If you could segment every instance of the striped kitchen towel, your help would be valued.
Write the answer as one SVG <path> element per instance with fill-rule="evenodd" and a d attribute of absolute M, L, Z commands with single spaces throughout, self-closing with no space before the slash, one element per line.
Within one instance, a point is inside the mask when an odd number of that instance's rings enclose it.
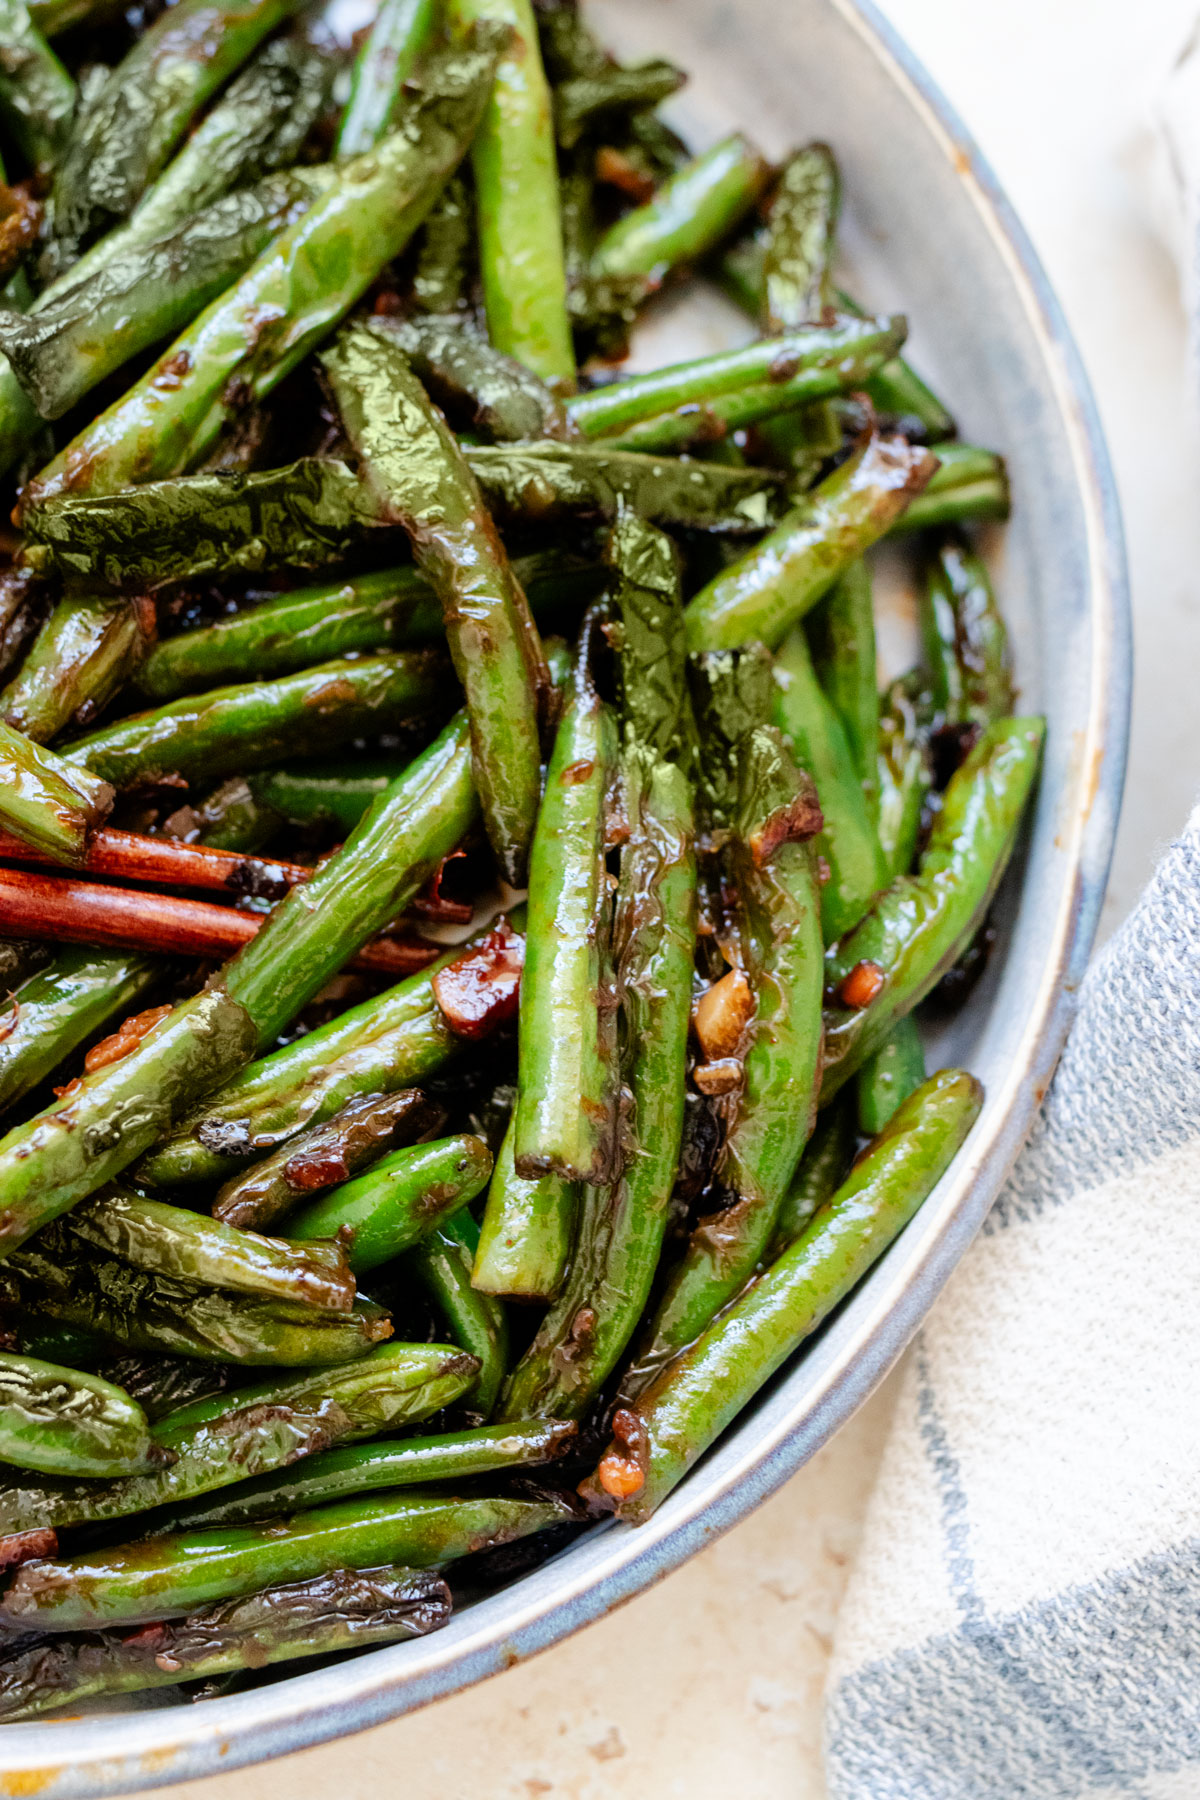
<path fill-rule="evenodd" d="M 1077 1023 L 1031 1139 L 977 1241 L 909 1352 L 897 1410 L 839 1627 L 826 1704 L 826 1768 L 833 1800 L 1200 1800 L 1200 808 L 1125 925 L 1087 974 Z"/>

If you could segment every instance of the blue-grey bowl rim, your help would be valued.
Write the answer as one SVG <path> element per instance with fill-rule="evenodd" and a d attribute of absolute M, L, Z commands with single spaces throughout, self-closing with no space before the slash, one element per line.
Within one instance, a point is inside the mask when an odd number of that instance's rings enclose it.
<path fill-rule="evenodd" d="M 297 1750 L 385 1721 L 513 1666 L 603 1615 L 666 1575 L 761 1503 L 822 1446 L 868 1396 L 898 1358 L 976 1231 L 1028 1131 L 1065 1039 L 1097 926 L 1111 859 L 1127 754 L 1132 667 L 1131 623 L 1120 512 L 1110 462 L 1091 387 L 1068 325 L 1034 249 L 991 169 L 951 105 L 872 0 L 830 0 L 913 90 L 951 142 L 960 168 L 972 181 L 1015 260 L 1037 314 L 1041 337 L 1060 359 L 1060 388 L 1075 403 L 1084 457 L 1078 472 L 1094 511 L 1093 549 L 1104 551 L 1105 578 L 1093 582 L 1091 618 L 1107 662 L 1107 679 L 1094 697 L 1091 729 L 1099 758 L 1090 812 L 1080 832 L 1073 926 L 1048 981 L 1046 1008 L 1031 1068 L 948 1230 L 881 1316 L 853 1359 L 816 1405 L 730 1473 L 719 1493 L 663 1530 L 605 1527 L 616 1549 L 606 1573 L 572 1583 L 568 1555 L 517 1585 L 529 1600 L 514 1608 L 510 1589 L 503 1630 L 488 1624 L 494 1601 L 474 1610 L 480 1628 L 444 1658 L 436 1655 L 437 1638 L 424 1640 L 423 1668 L 395 1662 L 398 1646 L 201 1706 L 6 1727 L 0 1744 L 0 1793 L 78 1800 L 203 1777 Z"/>

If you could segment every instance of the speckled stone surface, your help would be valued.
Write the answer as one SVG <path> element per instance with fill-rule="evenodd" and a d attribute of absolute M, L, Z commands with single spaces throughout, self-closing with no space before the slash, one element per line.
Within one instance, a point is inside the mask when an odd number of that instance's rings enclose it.
<path fill-rule="evenodd" d="M 761 1510 L 651 1592 L 529 1665 L 373 1732 L 262 1767 L 160 1793 L 202 1800 L 364 1800 L 394 1794 L 417 1800 L 638 1800 L 647 1794 L 691 1800 L 820 1800 L 820 1693 L 836 1611 L 889 1415 L 890 1382 L 838 1437 Z M 1200 741 L 1193 672 L 1199 664 L 1200 456 L 1185 373 L 1184 328 L 1174 271 L 1145 224 L 1127 153 L 1144 97 L 1195 13 L 1195 0 L 1140 0 L 1135 34 L 1121 0 L 1010 0 L 1002 9 L 946 0 L 885 0 L 884 7 L 973 129 L 1028 227 L 1068 313 L 1096 387 L 1122 492 L 1132 569 L 1138 655 L 1129 784 L 1103 930 L 1125 914 L 1150 871 L 1157 849 L 1183 824 L 1194 798 Z"/>

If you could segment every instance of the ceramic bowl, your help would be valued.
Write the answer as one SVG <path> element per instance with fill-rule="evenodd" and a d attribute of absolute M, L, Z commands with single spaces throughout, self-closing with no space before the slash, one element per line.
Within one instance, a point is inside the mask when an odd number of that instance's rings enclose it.
<path fill-rule="evenodd" d="M 1088 385 L 1058 306 L 1019 223 L 961 125 L 904 46 L 864 0 L 595 0 L 593 18 L 619 51 L 667 54 L 691 73 L 677 113 L 697 148 L 734 126 L 750 131 L 771 155 L 816 136 L 835 145 L 844 176 L 846 260 L 858 293 L 875 309 L 903 308 L 912 318 L 911 357 L 951 404 L 965 437 L 1003 450 L 1013 478 L 1014 515 L 1002 539 L 1001 592 L 1015 642 L 1023 709 L 1046 711 L 1050 729 L 1041 790 L 1023 851 L 1003 889 L 1001 943 L 984 983 L 936 1047 L 941 1060 L 963 1061 L 985 1081 L 987 1104 L 965 1148 L 917 1217 L 851 1299 L 643 1527 L 599 1525 L 549 1563 L 458 1615 L 443 1632 L 207 1702 L 4 1727 L 0 1737 L 0 1792 L 50 1797 L 110 1794 L 215 1773 L 373 1725 L 460 1689 L 545 1648 L 643 1589 L 752 1510 L 811 1456 L 863 1401 L 897 1358 L 973 1237 L 1028 1130 L 1063 1043 L 1103 895 L 1122 784 L 1129 700 L 1129 626 L 1119 519 L 1109 466 Z M 661 357 L 674 330 L 669 309 L 653 327 Z"/>

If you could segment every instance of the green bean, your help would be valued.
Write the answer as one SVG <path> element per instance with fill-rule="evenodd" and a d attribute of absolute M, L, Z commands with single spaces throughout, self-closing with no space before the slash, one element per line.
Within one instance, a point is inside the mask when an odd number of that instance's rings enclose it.
<path fill-rule="evenodd" d="M 762 644 L 731 651 L 693 653 L 688 660 L 689 688 L 703 754 L 697 759 L 696 775 L 709 830 L 728 833 L 738 808 L 742 743 L 756 728 L 769 724 L 775 696 L 774 662 Z"/>
<path fill-rule="evenodd" d="M 567 413 L 587 438 L 610 440 L 629 450 L 674 451 L 696 442 L 710 442 L 761 419 L 858 387 L 905 340 L 906 321 L 897 317 L 865 320 L 841 320 L 831 326 L 810 326 L 781 338 L 768 338 L 736 350 L 722 351 L 697 360 L 639 374 L 596 388 L 568 402 Z"/>
<path fill-rule="evenodd" d="M 459 715 L 374 804 L 342 849 L 278 904 L 257 934 L 196 997 L 179 1005 L 124 1058 L 88 1077 L 70 1097 L 0 1139 L 0 1253 L 7 1252 L 44 1224 L 115 1177 L 204 1095 L 244 1068 L 368 938 L 398 914 L 477 818 L 465 717 Z"/>
<path fill-rule="evenodd" d="M 559 397 L 519 361 L 494 348 L 465 318 L 453 316 L 407 320 L 385 317 L 374 320 L 372 328 L 400 346 L 424 385 L 452 420 L 492 441 L 552 438 L 564 441 L 575 434 Z"/>
<path fill-rule="evenodd" d="M 357 1276 L 373 1270 L 442 1228 L 485 1187 L 492 1169 L 492 1156 L 481 1138 L 463 1134 L 402 1149 L 384 1158 L 366 1173 L 296 1211 L 289 1220 L 289 1235 L 298 1242 L 349 1232 L 348 1264 Z"/>
<path fill-rule="evenodd" d="M 130 952 L 103 954 L 89 947 L 65 945 L 56 953 L 50 965 L 33 973 L 14 993 L 4 1035 L 0 1042 L 0 1107 L 7 1107 L 35 1088 L 77 1049 L 112 1021 L 127 1014 L 160 976 L 161 966 L 156 960 Z"/>
<path fill-rule="evenodd" d="M 446 689 L 447 664 L 436 652 L 425 650 L 335 661 L 275 680 L 217 689 L 121 721 L 74 742 L 66 754 L 75 771 L 90 771 L 120 787 L 173 775 L 192 785 L 324 746 L 335 748 L 366 732 L 387 730 L 402 721 L 437 711 Z"/>
<path fill-rule="evenodd" d="M 59 499 L 27 509 L 27 564 L 47 573 L 148 589 L 177 581 L 259 572 L 284 564 L 313 569 L 342 561 L 349 551 L 377 536 L 394 556 L 395 522 L 344 462 L 312 457 L 279 470 L 248 474 L 211 473 L 123 489 L 113 495 Z M 465 456 L 490 508 L 507 521 L 543 525 L 582 514 L 613 518 L 623 502 L 655 523 L 737 535 L 761 532 L 779 513 L 780 476 L 772 470 L 722 468 L 692 460 L 549 442 L 535 444 L 469 447 Z"/>
<path fill-rule="evenodd" d="M 533 1416 L 582 1417 L 616 1365 L 644 1312 L 659 1259 L 681 1143 L 693 956 L 695 945 L 696 880 L 690 794 L 681 771 L 636 748 L 627 755 L 625 806 L 631 835 L 623 850 L 614 936 L 624 1015 L 624 1071 L 631 1101 L 623 1126 L 624 1168 L 611 1188 L 590 1187 L 582 1197 L 579 1228 L 567 1281 L 506 1387 L 501 1416 L 511 1419 Z"/>
<path fill-rule="evenodd" d="M 440 640 L 444 634 L 442 607 L 423 576 L 412 567 L 400 567 L 288 592 L 211 625 L 170 638 L 153 649 L 135 677 L 140 690 L 151 699 L 161 701 L 223 681 L 278 676 L 341 656 L 415 647 Z M 595 598 L 605 574 L 595 563 L 556 550 L 514 560 L 513 569 L 536 615 Z M 294 809 L 307 775 L 295 774 L 296 799 L 284 805 L 266 795 L 273 777 L 269 773 L 253 785 L 291 822 L 300 822 Z M 338 810 L 338 821 L 354 823 L 366 800 L 352 817 Z M 381 777 L 369 776 L 379 786 L 386 784 Z"/>
<path fill-rule="evenodd" d="M 46 588 L 22 556 L 0 572 L 0 674 L 8 670 L 24 651 L 29 640 L 41 624 L 45 613 Z M 8 466 L 3 462 L 6 432 L 27 402 L 12 373 L 0 356 L 0 469 Z M 16 387 L 18 398 L 14 404 L 11 387 Z"/>
<path fill-rule="evenodd" d="M 897 1021 L 915 1007 L 956 959 L 982 920 L 1013 850 L 1020 821 L 1037 772 L 1045 727 L 1040 717 L 998 720 L 984 732 L 970 756 L 952 778 L 915 876 L 899 875 L 830 959 L 826 980 L 839 996 L 826 1010 L 822 1101 L 827 1101 L 889 1035 Z M 841 986 L 863 964 L 872 996 L 855 1006 L 857 982 L 847 1000 Z"/>
<path fill-rule="evenodd" d="M 347 1495 L 445 1481 L 454 1482 L 495 1471 L 534 1466 L 555 1460 L 570 1451 L 578 1432 L 573 1422 L 532 1420 L 488 1425 L 432 1436 L 407 1437 L 398 1441 L 343 1446 L 305 1458 L 301 1464 L 241 1483 L 218 1498 L 202 1497 L 159 1513 L 152 1522 L 156 1531 L 194 1530 L 239 1525 L 323 1505 Z"/>
<path fill-rule="evenodd" d="M 689 646 L 694 650 L 730 648 L 757 638 L 774 648 L 849 567 L 886 530 L 928 479 L 935 464 L 929 453 L 900 439 L 875 436 L 837 469 L 767 537 L 711 582 L 691 601 L 686 614 Z"/>
<path fill-rule="evenodd" d="M 638 1393 L 667 1361 L 695 1339 L 752 1274 L 773 1233 L 780 1208 L 814 1124 L 821 1063 L 821 999 L 824 963 L 815 854 L 809 841 L 818 812 L 811 783 L 797 769 L 781 736 L 762 726 L 741 743 L 739 807 L 727 860 L 742 911 L 740 942 L 755 1006 L 740 1070 L 740 1089 L 716 1174 L 730 1204 L 700 1219 L 655 1308 L 633 1367 L 622 1379 L 622 1393 Z"/>
<path fill-rule="evenodd" d="M 231 1370 L 218 1364 L 130 1352 L 116 1353 L 97 1338 L 97 1349 L 85 1354 L 84 1361 L 91 1360 L 99 1373 L 123 1389 L 141 1406 L 153 1424 L 183 1406 L 228 1390 L 231 1384 Z M 69 1336 L 72 1328 L 56 1324 L 54 1329 Z"/>
<path fill-rule="evenodd" d="M 304 1245 L 244 1232 L 211 1218 L 145 1198 L 117 1184 L 74 1209 L 71 1229 L 88 1244 L 138 1268 L 192 1282 L 342 1312 L 352 1308 L 356 1287 L 341 1244 Z"/>
<path fill-rule="evenodd" d="M 520 1000 L 520 1060 L 514 1146 L 515 1173 L 526 1178 L 553 1173 L 572 1181 L 604 1182 L 612 1169 L 616 1130 L 613 1014 L 606 1001 L 607 944 L 605 855 L 606 803 L 616 761 L 616 733 L 609 710 L 594 689 L 587 661 L 592 637 L 585 630 L 548 770 L 531 857 L 525 961 Z"/>
<path fill-rule="evenodd" d="M 72 286 L 119 253 L 167 235 L 235 188 L 248 187 L 273 171 L 293 165 L 326 103 L 335 68 L 328 53 L 296 32 L 269 42 L 232 81 L 135 208 L 127 224 L 103 238 L 73 266 L 65 281 Z"/>
<path fill-rule="evenodd" d="M 264 251 L 243 277 L 200 315 L 134 386 L 80 433 L 26 489 L 26 504 L 63 491 L 110 493 L 123 486 L 177 474 L 204 457 L 228 422 L 266 395 L 328 334 L 385 265 L 404 247 L 466 150 L 484 103 L 495 60 L 491 49 L 467 50 L 431 66 L 425 85 L 379 148 L 340 166 L 336 184 Z M 178 5 L 161 22 L 180 18 Z M 261 8 L 281 0 L 255 0 Z"/>
<path fill-rule="evenodd" d="M 285 1047 L 257 1061 L 187 1112 L 174 1132 L 138 1166 L 139 1177 L 163 1187 L 224 1177 L 237 1171 L 240 1160 L 254 1152 L 271 1150 L 330 1119 L 354 1097 L 396 1092 L 441 1070 L 461 1051 L 465 1040 L 453 1032 L 437 1001 L 434 983 L 439 973 L 463 955 L 482 958 L 485 964 L 502 951 L 489 932 L 466 946 L 450 950 L 422 972 L 365 1001 Z"/>
<path fill-rule="evenodd" d="M 840 186 L 837 166 L 827 145 L 814 143 L 793 155 L 783 169 L 769 208 L 765 240 L 763 275 L 765 326 L 769 330 L 782 333 L 820 318 L 831 297 L 829 277 L 840 203 Z"/>
<path fill-rule="evenodd" d="M 554 109 L 557 139 L 563 149 L 573 149 L 585 133 L 604 126 L 613 114 L 621 115 L 656 106 L 680 88 L 686 79 L 678 68 L 662 60 L 653 60 L 634 66 L 609 65 L 555 84 Z"/>
<path fill-rule="evenodd" d="M 994 453 L 971 446 L 952 443 L 938 443 L 932 448 L 940 463 L 922 494 L 915 497 L 914 506 L 895 523 L 892 531 L 905 533 L 970 522 L 1008 519 L 1010 508 L 1008 479 L 1003 459 Z"/>
<path fill-rule="evenodd" d="M 946 538 L 931 547 L 922 565 L 921 618 L 926 663 L 931 673 L 933 703 L 948 725 L 982 727 L 1009 713 L 1014 699 L 1005 624 L 998 610 L 985 564 L 956 538 Z"/>
<path fill-rule="evenodd" d="M 61 1220 L 44 1227 L 31 1244 L 9 1255 L 0 1267 L 0 1300 L 25 1308 L 38 1307 L 53 1318 L 95 1333 L 129 1349 L 194 1357 L 207 1361 L 306 1367 L 343 1363 L 366 1354 L 373 1344 L 390 1335 L 391 1328 L 380 1309 L 362 1301 L 346 1314 L 207 1288 L 148 1272 L 94 1251 Z"/>
<path fill-rule="evenodd" d="M 508 1332 L 506 1312 L 500 1301 L 472 1286 L 472 1267 L 478 1243 L 478 1230 L 469 1214 L 461 1212 L 436 1224 L 407 1254 L 406 1264 L 440 1311 L 455 1342 L 479 1361 L 479 1371 L 468 1396 L 472 1411 L 485 1420 L 492 1414 L 508 1367 Z"/>
<path fill-rule="evenodd" d="M 0 1353 L 0 1457 L 8 1464 L 53 1475 L 103 1477 L 141 1474 L 162 1460 L 162 1453 L 152 1440 L 144 1411 L 119 1388 L 96 1376 L 29 1357 Z M 45 1529 L 50 1520 L 38 1517 L 36 1527 Z"/>
<path fill-rule="evenodd" d="M 888 1036 L 860 1067 L 855 1082 L 859 1128 L 863 1135 L 873 1137 L 883 1130 L 903 1102 L 924 1082 L 926 1075 L 924 1049 L 916 1021 L 909 1015 L 900 1019 Z"/>
<path fill-rule="evenodd" d="M 575 362 L 568 316 L 553 119 L 531 0 L 451 0 L 447 10 L 451 25 L 461 31 L 475 21 L 492 20 L 509 28 L 510 40 L 499 61 L 495 82 L 472 152 L 476 191 L 480 266 L 489 337 L 496 348 L 520 361 L 544 380 L 568 388 L 574 385 Z"/>
<path fill-rule="evenodd" d="M 843 1093 L 820 1112 L 814 1129 L 780 1209 L 773 1237 L 766 1253 L 766 1262 L 773 1263 L 807 1227 L 819 1210 L 826 1204 L 849 1173 L 855 1158 L 856 1144 L 856 1112 L 848 1094 Z"/>
<path fill-rule="evenodd" d="M 492 510 L 505 522 L 545 525 L 561 520 L 568 523 L 579 513 L 614 520 L 623 506 L 655 524 L 732 535 L 756 534 L 772 523 L 780 509 L 779 478 L 775 472 L 754 468 L 723 468 L 684 457 L 650 455 L 611 447 L 607 442 L 585 445 L 548 443 L 471 447 L 466 456 Z"/>
<path fill-rule="evenodd" d="M 733 134 L 681 168 L 666 181 L 646 204 L 628 213 L 604 234 L 593 256 L 592 271 L 600 277 L 642 276 L 649 291 L 659 286 L 670 271 L 682 264 L 691 264 L 706 255 L 737 226 L 757 201 L 767 184 L 771 169 L 757 149 L 741 134 Z"/>
<path fill-rule="evenodd" d="M 887 697 L 882 713 L 877 765 L 880 800 L 877 827 L 889 879 L 909 873 L 919 838 L 925 798 L 932 786 L 932 771 L 929 751 L 923 735 L 918 730 L 910 708 L 893 693 Z"/>
<path fill-rule="evenodd" d="M 90 1522 L 123 1518 L 163 1505 L 173 1506 L 291 1466 L 317 1452 L 420 1421 L 458 1399 L 470 1388 L 476 1373 L 475 1360 L 446 1345 L 385 1344 L 354 1363 L 297 1376 L 291 1372 L 255 1386 L 207 1396 L 178 1408 L 155 1423 L 151 1435 L 161 1466 L 104 1483 L 61 1480 L 0 1489 L 0 1528 L 9 1533 L 26 1530 L 33 1519 L 59 1529 Z"/>
<path fill-rule="evenodd" d="M 824 822 L 814 844 L 828 865 L 829 878 L 821 887 L 820 906 L 823 934 L 827 943 L 837 940 L 859 922 L 876 893 L 887 884 L 887 868 L 856 772 L 844 723 L 816 680 L 803 628 L 797 627 L 786 637 L 777 654 L 773 722 L 792 743 L 798 762 L 813 776 Z"/>
<path fill-rule="evenodd" d="M 868 816 L 873 822 L 879 810 L 879 784 L 877 761 L 880 725 L 880 704 L 876 671 L 877 653 L 871 575 L 865 559 L 857 560 L 849 568 L 807 620 L 806 629 L 813 654 L 813 660 L 823 692 L 844 726 L 852 765 L 866 799 Z"/>
<path fill-rule="evenodd" d="M 108 816 L 113 800 L 113 788 L 98 775 L 67 762 L 59 754 L 38 745 L 8 725 L 0 721 L 0 827 L 62 864 L 77 866 L 84 861 L 89 833 Z"/>
<path fill-rule="evenodd" d="M 553 1173 L 524 1179 L 516 1174 L 514 1159 L 516 1120 L 514 1111 L 499 1149 L 489 1187 L 472 1272 L 472 1285 L 483 1294 L 520 1301 L 550 1300 L 559 1291 L 568 1262 L 578 1202 L 578 1186 Z"/>
<path fill-rule="evenodd" d="M 43 418 L 58 419 L 101 382 L 135 356 L 174 336 L 210 303 L 218 299 L 280 232 L 299 219 L 337 177 L 331 168 L 288 170 L 266 176 L 257 186 L 226 195 L 162 236 L 137 242 L 122 253 L 110 255 L 96 274 L 27 314 L 0 314 L 0 348 Z"/>
<path fill-rule="evenodd" d="M 879 413 L 897 418 L 903 430 L 908 421 L 916 421 L 927 442 L 942 445 L 944 440 L 954 437 L 956 428 L 953 418 L 939 398 L 904 359 L 897 357 L 876 373 L 867 385 L 868 394 Z M 837 290 L 836 297 L 838 304 L 853 315 L 861 315 L 862 309 L 843 291 Z"/>
<path fill-rule="evenodd" d="M 309 1580 L 270 1587 L 257 1594 L 199 1609 L 179 1623 L 134 1631 L 125 1636 L 61 1636 L 6 1658 L 0 1678 L 0 1718 L 21 1719 L 100 1694 L 135 1693 L 192 1680 L 212 1681 L 220 1675 L 422 1635 L 444 1624 L 450 1612 L 449 1592 L 439 1577 L 394 1566 L 359 1572 L 337 1569 Z"/>
<path fill-rule="evenodd" d="M 231 1176 L 219 1190 L 211 1206 L 214 1217 L 243 1230 L 265 1230 L 313 1194 L 342 1184 L 398 1146 L 419 1137 L 439 1116 L 417 1089 L 402 1089 L 395 1093 L 357 1095 L 326 1121 L 290 1137 L 274 1151 Z M 305 1235 L 335 1235 L 338 1227 L 335 1220 L 327 1233 L 317 1232 Z"/>
<path fill-rule="evenodd" d="M 215 1601 L 253 1593 L 278 1582 L 304 1580 L 341 1568 L 369 1568 L 390 1561 L 435 1568 L 457 1558 L 574 1519 L 573 1509 L 559 1500 L 454 1499 L 408 1493 L 310 1510 L 287 1522 L 160 1538 L 59 1561 L 28 1562 L 14 1573 L 0 1597 L 0 1622 L 23 1629 L 96 1629 L 180 1616 Z"/>
<path fill-rule="evenodd" d="M 968 1074 L 944 1069 L 915 1093 L 856 1165 L 844 1184 L 776 1263 L 639 1398 L 633 1411 L 616 1415 L 617 1438 L 586 1490 L 616 1503 L 622 1517 L 636 1523 L 646 1520 L 691 1466 L 810 1333 L 846 1297 L 911 1218 L 946 1171 L 973 1124 L 983 1099 L 979 1084 Z"/>
<path fill-rule="evenodd" d="M 82 109 L 58 170 L 54 193 L 54 226 L 64 267 L 99 233 L 127 217 L 181 140 L 194 113 L 217 91 L 287 14 L 287 0 L 180 0 L 144 32 L 130 52 L 107 76 L 98 94 Z"/>
<path fill-rule="evenodd" d="M 617 681 L 622 722 L 627 743 L 636 742 L 662 759 L 680 751 L 691 729 L 685 678 L 686 651 L 682 618 L 679 557 L 671 538 L 623 508 L 609 537 L 605 557 L 614 571 L 613 600 L 619 621 L 613 635 L 617 638 Z M 636 792 L 643 786 L 639 777 L 633 784 Z"/>
<path fill-rule="evenodd" d="M 349 437 L 362 458 L 364 480 L 410 537 L 417 563 L 442 602 L 450 652 L 466 698 L 471 727 L 474 778 L 487 834 L 503 875 L 515 887 L 524 881 L 540 786 L 539 706 L 549 683 L 536 627 L 476 483 L 448 426 L 429 400 L 399 347 L 361 323 L 343 327 L 333 347 L 321 356 Z"/>
<path fill-rule="evenodd" d="M 7 723 L 39 743 L 53 739 L 72 722 L 84 726 L 92 722 L 139 667 L 155 637 L 154 609 L 143 597 L 73 597 L 58 602 L 19 671 L 0 696 L 0 714 Z"/>
<path fill-rule="evenodd" d="M 383 0 L 354 63 L 350 93 L 341 119 L 334 153 L 345 158 L 373 148 L 389 127 L 404 84 L 433 36 L 438 12 L 436 0 Z"/>
<path fill-rule="evenodd" d="M 4 0 L 0 10 L 0 114 L 33 172 L 51 173 L 62 154 L 78 98 L 75 83 L 36 25 L 24 0 Z"/>
<path fill-rule="evenodd" d="M 460 174 L 451 178 L 431 210 L 419 235 L 415 270 L 412 283 L 412 299 L 419 310 L 427 314 L 446 315 L 461 311 L 467 305 L 474 247 L 474 201 L 467 184 Z"/>

